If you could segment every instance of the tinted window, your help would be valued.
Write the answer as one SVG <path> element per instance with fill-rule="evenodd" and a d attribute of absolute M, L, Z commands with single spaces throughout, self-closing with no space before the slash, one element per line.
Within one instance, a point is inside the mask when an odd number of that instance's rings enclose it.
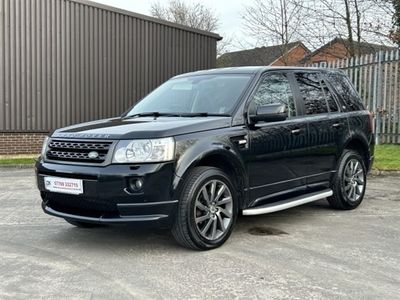
<path fill-rule="evenodd" d="M 327 75 L 330 80 L 330 82 L 334 87 L 343 101 L 343 103 L 348 111 L 363 110 L 364 108 L 356 91 L 353 87 L 348 79 L 344 74 L 338 73 L 328 73 Z"/>
<path fill-rule="evenodd" d="M 329 109 L 330 112 L 337 112 L 338 110 L 338 106 L 336 102 L 335 98 L 331 91 L 329 89 L 325 81 L 326 80 L 321 80 L 321 84 L 325 94 Z"/>
<path fill-rule="evenodd" d="M 318 77 L 319 77 L 317 73 L 296 73 L 296 79 L 298 83 L 301 95 L 304 101 L 306 113 L 307 115 L 316 114 L 327 113 L 328 111 L 325 95 L 323 91 Z"/>
<path fill-rule="evenodd" d="M 129 115 L 140 113 L 152 112 L 171 113 L 200 113 L 231 114 L 241 95 L 249 83 L 251 76 L 246 74 L 240 75 L 236 74 L 217 74 L 215 75 L 204 75 L 194 76 L 172 79 L 166 82 L 156 89 L 137 104 L 134 107 L 128 114 Z"/>
<path fill-rule="evenodd" d="M 250 113 L 255 113 L 258 106 L 276 103 L 280 103 L 285 105 L 289 117 L 297 115 L 296 114 L 293 95 L 290 86 L 288 78 L 285 74 L 274 73 L 272 74 L 267 74 L 263 76 L 259 85 L 253 97 L 252 102 L 250 106 Z"/>

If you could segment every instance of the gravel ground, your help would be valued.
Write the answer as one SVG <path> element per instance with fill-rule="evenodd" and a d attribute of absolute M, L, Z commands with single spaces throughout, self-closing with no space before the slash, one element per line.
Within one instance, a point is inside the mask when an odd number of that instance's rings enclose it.
<path fill-rule="evenodd" d="M 392 176 L 370 177 L 365 201 L 356 211 L 337 211 L 330 209 L 325 200 L 273 214 L 251 217 L 240 217 L 230 240 L 221 249 L 205 252 L 196 252 L 184 249 L 178 246 L 167 231 L 144 229 L 126 226 L 86 229 L 75 228 L 60 219 L 48 216 L 41 211 L 39 194 L 36 189 L 33 170 L 4 169 L 0 170 L 0 299 L 124 299 L 217 298 L 322 299 L 400 299 L 400 177 Z"/>

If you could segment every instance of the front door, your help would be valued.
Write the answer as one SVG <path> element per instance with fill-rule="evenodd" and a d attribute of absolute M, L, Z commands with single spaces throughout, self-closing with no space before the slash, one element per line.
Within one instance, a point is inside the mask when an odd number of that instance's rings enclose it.
<path fill-rule="evenodd" d="M 250 100 L 248 111 L 249 114 L 254 114 L 258 106 L 274 103 L 280 103 L 285 105 L 288 113 L 288 119 L 283 121 L 263 123 L 259 123 L 253 128 L 249 129 L 249 136 L 250 146 L 247 164 L 249 177 L 250 201 L 253 205 L 262 202 L 268 202 L 268 199 L 290 191 L 294 191 L 305 186 L 304 160 L 307 155 L 307 125 L 301 117 L 301 114 L 295 102 L 292 89 L 294 79 L 292 74 L 284 72 L 267 72 L 261 78 L 257 87 Z"/>

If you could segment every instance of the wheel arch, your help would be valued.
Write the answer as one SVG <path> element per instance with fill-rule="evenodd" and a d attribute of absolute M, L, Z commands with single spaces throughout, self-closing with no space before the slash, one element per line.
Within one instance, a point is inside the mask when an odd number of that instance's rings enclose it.
<path fill-rule="evenodd" d="M 343 149 L 350 149 L 355 151 L 359 153 L 363 159 L 366 169 L 369 170 L 370 166 L 370 152 L 368 143 L 366 140 L 359 136 L 354 136 L 347 140 L 347 141 L 344 145 Z"/>
<path fill-rule="evenodd" d="M 216 167 L 224 171 L 231 179 L 236 189 L 239 200 L 239 207 L 241 208 L 245 199 L 245 191 L 248 183 L 246 179 L 247 177 L 246 170 L 242 161 L 235 152 L 225 149 L 214 149 L 205 153 L 200 153 L 191 159 L 189 163 L 184 166 L 178 166 L 176 175 L 179 177 L 179 181 L 175 187 L 176 192 L 179 192 L 188 173 L 195 167 L 204 166 Z"/>

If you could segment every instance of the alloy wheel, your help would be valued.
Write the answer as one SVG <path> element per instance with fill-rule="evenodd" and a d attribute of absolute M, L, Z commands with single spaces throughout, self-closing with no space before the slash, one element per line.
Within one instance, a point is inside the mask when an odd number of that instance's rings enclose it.
<path fill-rule="evenodd" d="M 347 163 L 345 168 L 344 177 L 344 190 L 348 198 L 351 202 L 355 202 L 359 200 L 362 195 L 364 191 L 365 186 L 364 171 L 362 166 L 360 162 L 356 159 L 350 159 Z"/>
<path fill-rule="evenodd" d="M 233 218 L 233 201 L 231 192 L 226 184 L 219 180 L 214 179 L 206 182 L 200 189 L 196 197 L 194 208 L 195 223 L 198 231 L 202 237 L 208 240 L 216 240 L 225 234 L 230 228 Z"/>

